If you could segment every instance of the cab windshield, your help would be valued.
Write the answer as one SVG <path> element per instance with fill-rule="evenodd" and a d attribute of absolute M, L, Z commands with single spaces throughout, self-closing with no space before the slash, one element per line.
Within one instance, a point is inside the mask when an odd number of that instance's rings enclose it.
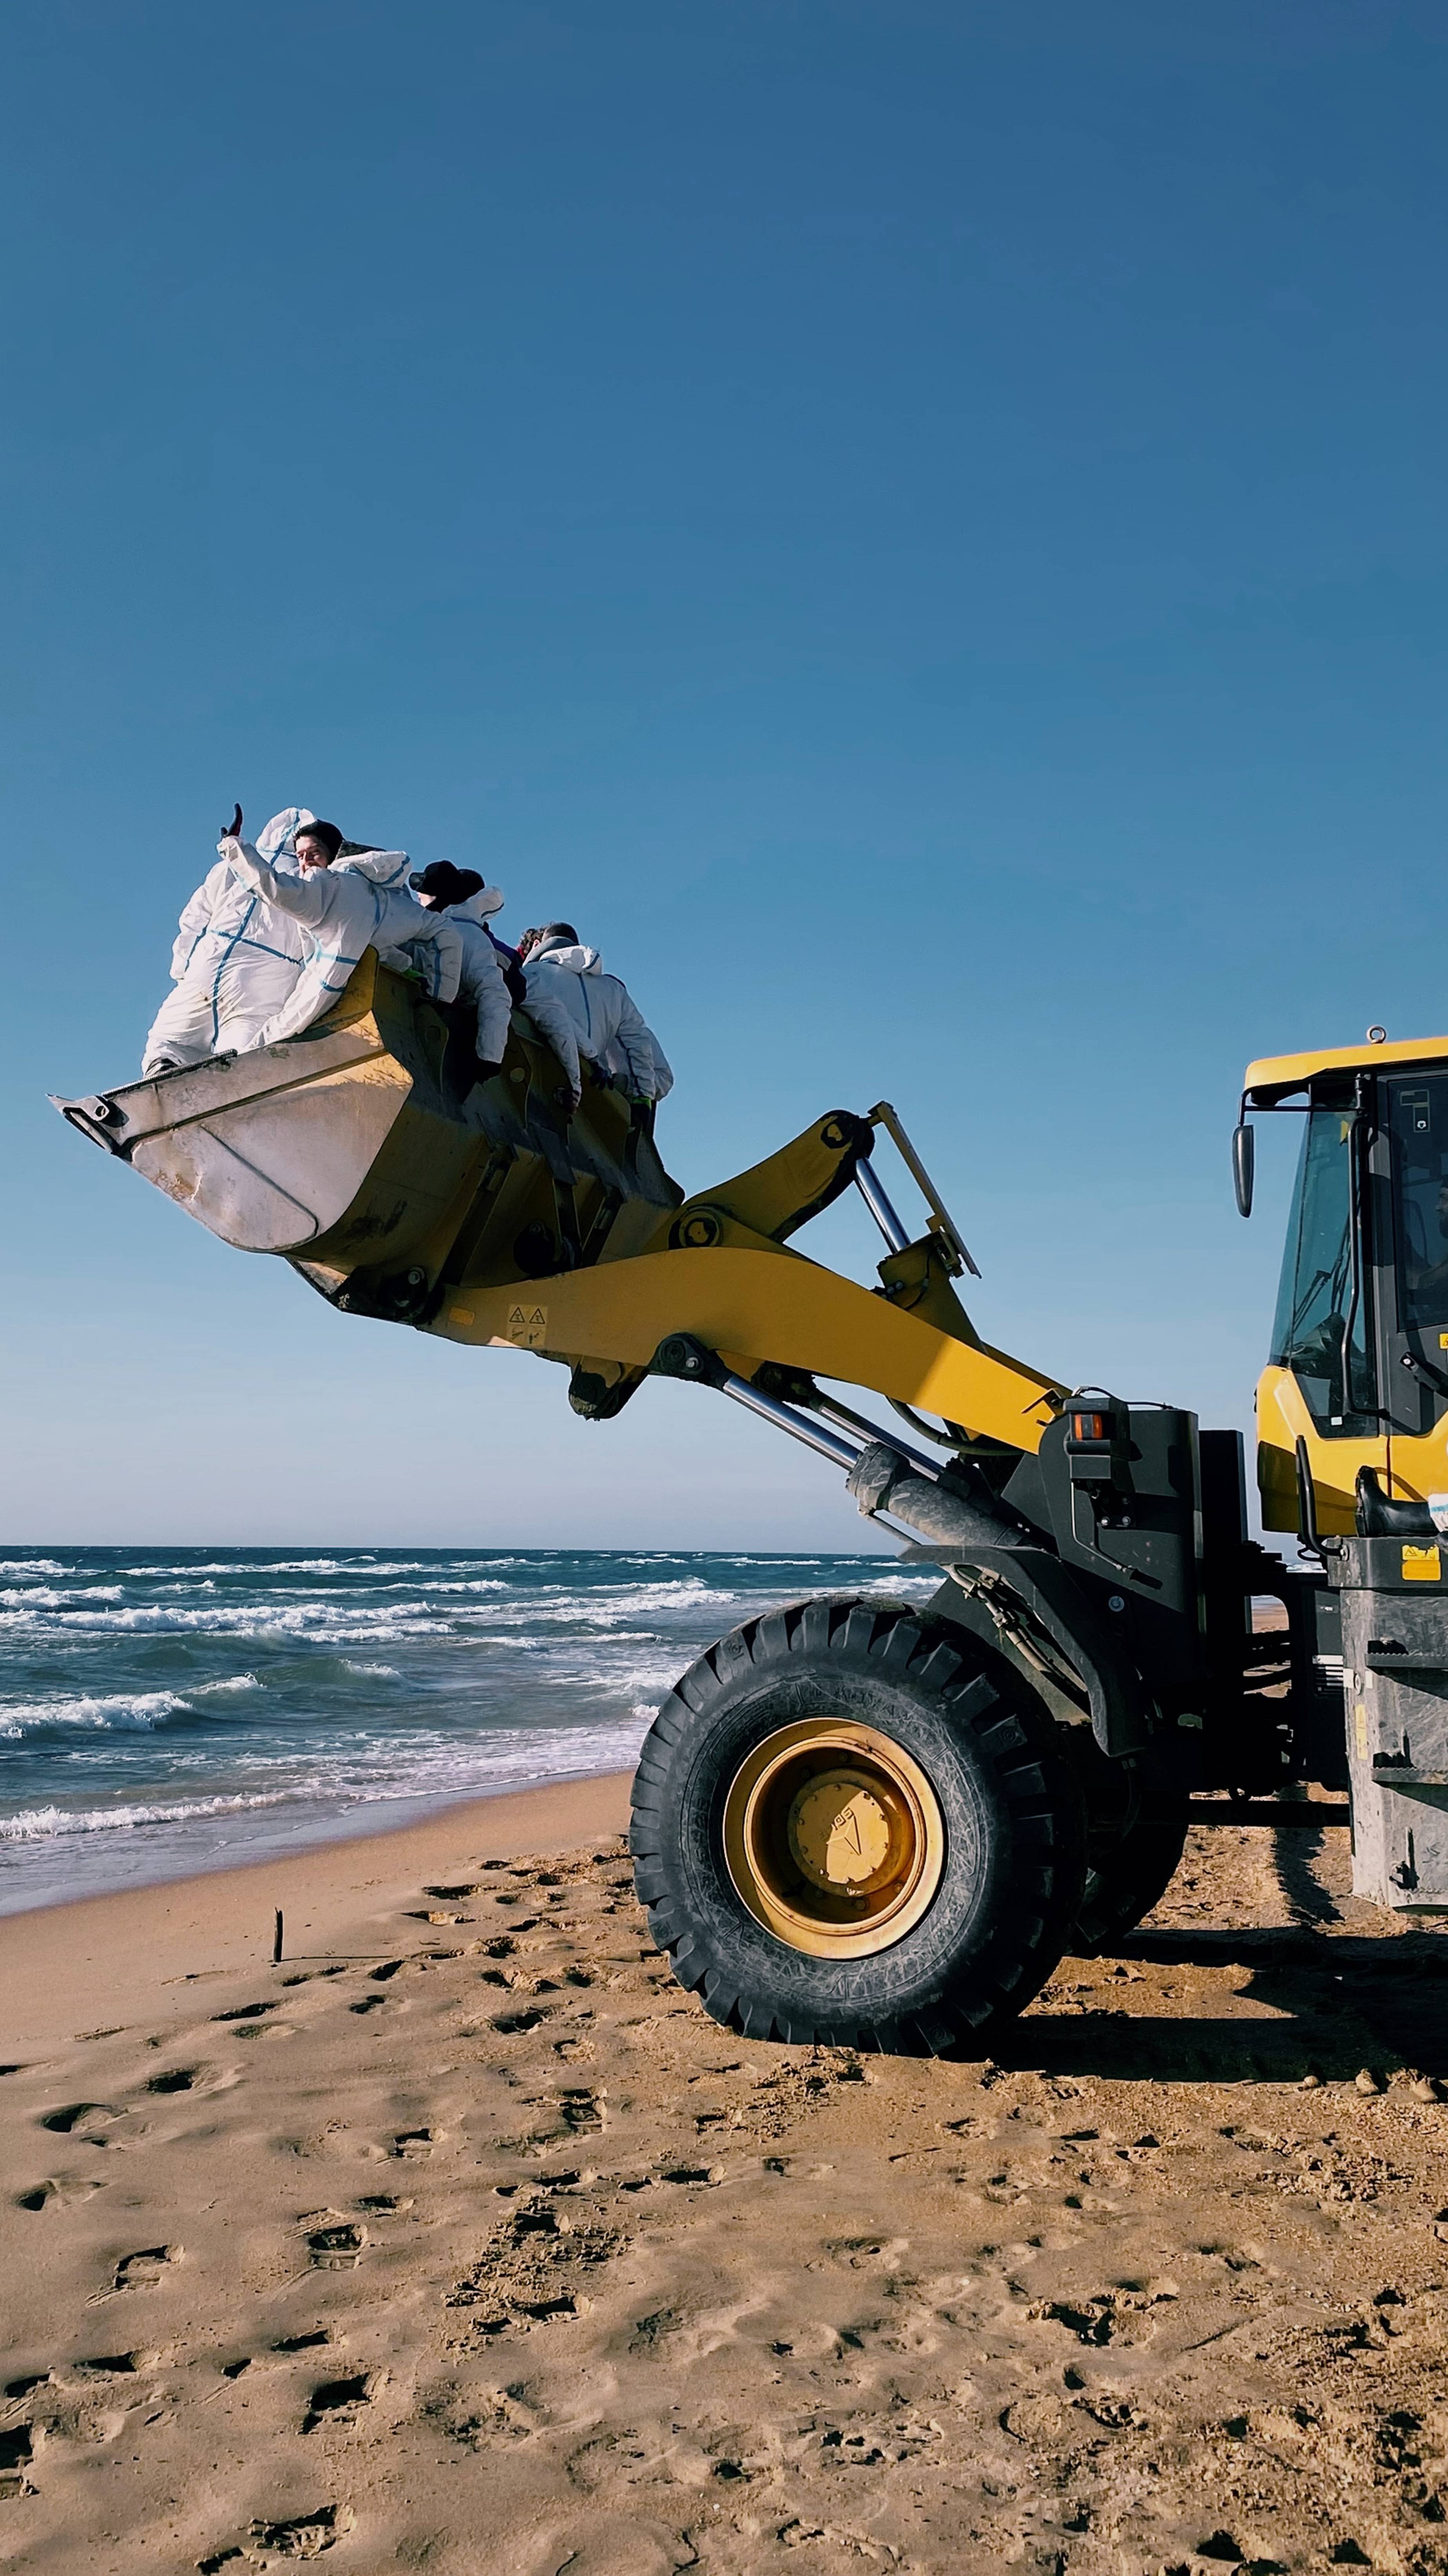
<path fill-rule="evenodd" d="M 1317 1430 L 1342 1436 L 1369 1437 L 1376 1429 L 1375 1391 L 1371 1374 L 1367 1281 L 1353 1257 L 1353 1213 L 1357 1123 L 1350 1102 L 1341 1108 L 1316 1106 L 1308 1113 L 1291 1211 L 1270 1358 L 1295 1375 Z"/>

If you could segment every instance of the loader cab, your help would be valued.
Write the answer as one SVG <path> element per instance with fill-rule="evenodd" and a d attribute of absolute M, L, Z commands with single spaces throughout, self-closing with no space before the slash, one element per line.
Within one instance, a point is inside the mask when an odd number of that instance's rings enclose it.
<path fill-rule="evenodd" d="M 1307 1504 L 1322 1535 L 1348 1535 L 1356 1528 L 1354 1486 L 1360 1467 L 1372 1467 L 1387 1494 L 1420 1499 L 1448 1487 L 1448 1039 L 1391 1044 L 1376 1036 L 1361 1048 L 1260 1061 L 1247 1069 L 1242 1118 L 1262 1112 L 1295 1116 L 1302 1132 L 1268 1358 L 1257 1391 L 1258 1473 L 1264 1524 L 1268 1529 L 1302 1531 Z M 1251 1159 L 1238 1147 L 1238 1175 Z"/>

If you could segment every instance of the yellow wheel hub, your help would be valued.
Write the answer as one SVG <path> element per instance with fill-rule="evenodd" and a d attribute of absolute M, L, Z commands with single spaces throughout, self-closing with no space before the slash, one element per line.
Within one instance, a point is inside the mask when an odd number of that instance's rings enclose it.
<path fill-rule="evenodd" d="M 780 1729 L 757 1746 L 738 1771 L 725 1799 L 724 1834 L 727 1864 L 736 1889 L 755 1919 L 794 1949 L 819 1957 L 861 1957 L 883 1950 L 902 1938 L 923 1917 L 938 1889 L 945 1861 L 945 1828 L 935 1793 L 923 1769 L 896 1743 L 875 1728 L 843 1719 L 813 1719 Z"/>

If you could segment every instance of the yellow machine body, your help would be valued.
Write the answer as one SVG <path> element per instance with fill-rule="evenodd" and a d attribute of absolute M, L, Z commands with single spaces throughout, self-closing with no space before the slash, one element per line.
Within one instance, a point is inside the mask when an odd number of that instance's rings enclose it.
<path fill-rule="evenodd" d="M 1389 1284 L 1375 1296 L 1364 1266 L 1360 1302 L 1378 1346 L 1363 1361 L 1379 1378 L 1374 1417 L 1325 1424 L 1320 1406 L 1309 1402 L 1307 1373 L 1276 1355 L 1261 1372 L 1257 1388 L 1257 1470 L 1263 1522 L 1268 1530 L 1299 1532 L 1303 1526 L 1298 1457 L 1304 1455 L 1310 1472 L 1318 1531 L 1328 1537 L 1351 1536 L 1358 1527 L 1355 1485 L 1361 1469 L 1371 1469 L 1390 1498 L 1420 1501 L 1448 1489 L 1448 1411 L 1426 1426 L 1407 1420 L 1417 1401 L 1405 1407 L 1380 1305 L 1393 1294 Z M 1403 1222 L 1403 1193 L 1390 1168 L 1372 1172 L 1372 1148 L 1394 1123 L 1377 1105 L 1422 1073 L 1426 1118 L 1437 1078 L 1448 1072 L 1448 1037 L 1395 1041 L 1373 1039 L 1353 1047 L 1312 1050 L 1256 1060 L 1246 1069 L 1243 1110 L 1312 1109 L 1340 1122 L 1341 1141 L 1364 1165 L 1351 1193 L 1349 1219 L 1358 1237 L 1358 1262 L 1367 1264 L 1370 1235 L 1381 1280 L 1402 1272 L 1410 1248 L 1390 1238 Z M 1411 1354 L 1417 1378 L 1426 1387 L 1440 1369 L 1448 1395 L 1448 1318 L 1425 1338 L 1429 1348 Z"/>

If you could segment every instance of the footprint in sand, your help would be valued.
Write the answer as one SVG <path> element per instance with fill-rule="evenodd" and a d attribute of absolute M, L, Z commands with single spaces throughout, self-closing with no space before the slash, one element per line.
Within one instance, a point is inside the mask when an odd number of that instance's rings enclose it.
<path fill-rule="evenodd" d="M 565 2091 L 559 2101 L 559 2110 L 569 2130 L 575 2133 L 603 2129 L 606 2116 L 601 2097 L 584 2087 Z"/>
<path fill-rule="evenodd" d="M 158 2285 L 168 2268 L 183 2260 L 184 2250 L 178 2243 L 137 2250 L 120 2258 L 116 2266 L 112 2286 L 116 2292 Z"/>
<path fill-rule="evenodd" d="M 116 2107 L 97 2102 L 78 2102 L 41 2115 L 38 2126 L 49 2132 L 70 2135 L 82 2130 L 89 2132 L 103 2125 L 108 2125 L 124 2117 L 125 2113 Z M 84 2143 L 105 2144 L 104 2140 L 86 2134 Z"/>
<path fill-rule="evenodd" d="M 355 2517 L 351 2508 L 346 2503 L 316 2507 L 308 2512 L 277 2521 L 254 2520 L 249 2527 L 249 2547 L 227 2546 L 197 2561 L 198 2576 L 222 2576 L 225 2570 L 269 2564 L 274 2557 L 299 2560 L 316 2559 L 354 2528 Z"/>
<path fill-rule="evenodd" d="M 0 2499 L 11 2499 L 36 2493 L 26 2473 L 31 2465 L 40 2437 L 36 2427 L 21 2425 L 0 2433 Z"/>
<path fill-rule="evenodd" d="M 301 2430 L 306 2435 L 328 2424 L 345 2425 L 354 2420 L 364 2406 L 374 2401 L 388 2380 L 384 2368 L 373 2371 L 324 2381 L 313 2389 Z"/>
<path fill-rule="evenodd" d="M 374 1995 L 352 2003 L 348 2008 L 353 2014 L 364 2015 L 385 2008 L 392 1999 L 381 1995 Z"/>
<path fill-rule="evenodd" d="M 28 2212 L 39 2212 L 54 2204 L 60 2207 L 75 2206 L 104 2187 L 97 2179 L 63 2178 L 50 2177 L 16 2196 L 15 2206 Z"/>
<path fill-rule="evenodd" d="M 79 2359 L 71 2366 L 72 2371 L 83 2376 L 104 2378 L 147 2374 L 161 2368 L 170 2357 L 169 2349 L 158 2348 L 139 2348 L 131 2351 Z"/>
<path fill-rule="evenodd" d="M 223 2011 L 211 2017 L 214 2023 L 245 2025 L 281 2009 L 280 1998 L 271 1998 Z"/>
<path fill-rule="evenodd" d="M 367 2231 L 364 2225 L 344 2220 L 339 2213 L 324 2213 L 328 2223 L 312 2228 L 306 2239 L 311 2261 L 315 2267 L 329 2269 L 349 2269 L 358 2266 L 367 2241 Z"/>

